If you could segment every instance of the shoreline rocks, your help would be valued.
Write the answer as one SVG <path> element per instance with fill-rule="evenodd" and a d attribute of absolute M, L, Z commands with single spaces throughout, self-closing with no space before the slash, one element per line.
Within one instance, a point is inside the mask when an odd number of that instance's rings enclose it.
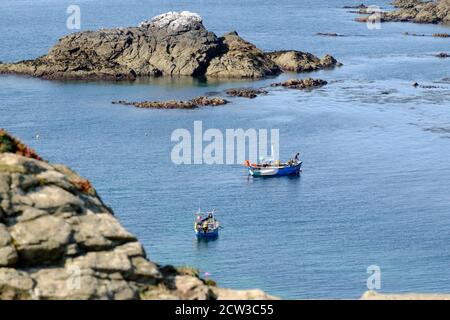
<path fill-rule="evenodd" d="M 201 16 L 184 10 L 183 12 L 169 12 L 143 22 L 137 27 L 109 29 L 101 29 L 97 31 L 85 31 L 71 34 L 64 37 L 45 55 L 33 60 L 20 61 L 16 63 L 0 64 L 0 73 L 26 75 L 53 80 L 134 80 L 140 77 L 169 76 L 199 76 L 233 78 L 260 78 L 280 74 L 286 62 L 280 66 L 271 57 L 249 42 L 244 40 L 235 31 L 218 37 L 204 27 Z M 320 59 L 310 54 L 301 53 L 292 64 L 307 64 Z M 315 69 L 333 67 L 316 63 Z M 303 56 L 304 62 L 299 61 Z M 296 68 L 301 72 L 303 68 Z"/>
<path fill-rule="evenodd" d="M 130 102 L 122 100 L 117 101 L 113 101 L 112 104 L 119 104 L 137 107 L 137 108 L 154 109 L 195 109 L 201 106 L 213 106 L 224 105 L 230 102 L 222 98 L 216 97 L 212 97 L 200 96 L 189 100 L 179 100 L 157 101 L 150 101 L 134 102 Z"/>
<path fill-rule="evenodd" d="M 213 281 L 200 279 L 198 272 L 187 272 L 185 268 L 177 268 L 170 266 L 162 266 L 147 259 L 144 248 L 134 235 L 128 232 L 114 216 L 113 210 L 106 206 L 92 187 L 88 190 L 79 187 L 79 181 L 88 181 L 67 167 L 50 163 L 37 159 L 35 154 L 24 155 L 20 150 L 12 150 L 10 141 L 20 142 L 2 130 L 2 137 L 0 144 L 0 299 L 182 299 L 275 299 L 260 290 L 238 291 L 216 287 Z"/>
<path fill-rule="evenodd" d="M 321 36 L 336 37 L 343 37 L 343 35 L 333 32 L 327 32 L 325 33 L 321 32 L 317 32 L 316 35 Z"/>
<path fill-rule="evenodd" d="M 300 89 L 317 88 L 326 85 L 328 82 L 324 80 L 320 79 L 307 78 L 305 79 L 291 79 L 284 82 L 276 83 L 272 83 L 271 85 L 272 87 L 276 87 L 280 86 L 292 89 Z"/>
<path fill-rule="evenodd" d="M 252 99 L 257 97 L 257 96 L 262 94 L 264 95 L 269 93 L 265 90 L 260 88 L 233 88 L 225 91 L 228 96 L 235 97 L 243 97 Z"/>
<path fill-rule="evenodd" d="M 416 23 L 439 24 L 439 23 L 446 24 L 450 24 L 450 0 L 445 0 L 425 1 L 419 0 L 395 0 L 393 4 L 396 10 L 392 11 L 383 11 L 379 13 L 380 22 L 412 22 Z M 370 15 L 354 19 L 359 22 L 364 22 L 371 21 L 374 17 Z M 365 8 L 360 8 L 359 14 L 372 14 Z"/>

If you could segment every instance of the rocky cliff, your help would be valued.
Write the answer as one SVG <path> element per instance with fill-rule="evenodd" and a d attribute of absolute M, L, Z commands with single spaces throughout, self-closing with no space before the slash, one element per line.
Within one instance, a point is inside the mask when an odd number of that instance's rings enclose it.
<path fill-rule="evenodd" d="M 147 259 L 145 251 L 135 236 L 122 227 L 109 207 L 105 205 L 90 183 L 65 166 L 52 164 L 42 160 L 37 154 L 0 129 L 0 299 L 273 299 L 260 290 L 240 291 L 217 288 L 213 282 L 202 280 L 193 268 L 176 268 L 169 266 L 161 266 Z"/>
<path fill-rule="evenodd" d="M 205 28 L 199 15 L 191 12 L 170 12 L 158 16 L 135 27 L 79 32 L 64 37 L 45 55 L 34 60 L 22 61 L 11 64 L 0 64 L 0 73 L 22 74 L 51 79 L 105 79 L 118 80 L 161 75 L 170 76 L 181 75 L 190 76 L 233 77 L 258 78 L 279 73 L 283 68 L 254 45 L 244 40 L 235 32 L 219 37 Z"/>

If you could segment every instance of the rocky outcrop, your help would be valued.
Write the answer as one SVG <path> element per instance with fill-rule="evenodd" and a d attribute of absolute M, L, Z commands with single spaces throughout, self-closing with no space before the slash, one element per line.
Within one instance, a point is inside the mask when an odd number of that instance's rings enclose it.
<path fill-rule="evenodd" d="M 228 103 L 228 101 L 222 98 L 216 97 L 212 97 L 201 96 L 188 100 L 179 100 L 157 101 L 153 101 L 131 102 L 121 100 L 111 102 L 114 104 L 120 104 L 125 105 L 134 106 L 138 108 L 155 109 L 193 109 L 197 108 L 201 106 L 214 106 L 223 105 Z"/>
<path fill-rule="evenodd" d="M 225 91 L 228 96 L 237 97 L 243 97 L 252 99 L 255 98 L 259 95 L 269 93 L 265 90 L 260 88 L 231 88 L 233 89 L 228 89 Z"/>
<path fill-rule="evenodd" d="M 315 71 L 321 69 L 333 68 L 333 67 L 342 65 L 336 59 L 329 55 L 326 55 L 321 59 L 309 53 L 293 50 L 286 50 L 284 51 L 267 52 L 266 55 L 285 71 L 300 72 L 308 72 Z"/>
<path fill-rule="evenodd" d="M 235 32 L 229 33 L 220 38 L 205 28 L 199 15 L 191 12 L 170 12 L 155 17 L 148 21 L 143 22 L 137 27 L 105 29 L 75 33 L 64 37 L 45 55 L 34 60 L 21 61 L 13 64 L 0 64 L 0 73 L 24 74 L 49 79 L 87 79 L 132 80 L 138 77 L 159 76 L 197 76 L 257 78 L 278 74 L 282 70 L 278 65 L 254 45 L 244 40 Z"/>
<path fill-rule="evenodd" d="M 236 291 L 218 288 L 211 282 L 199 278 L 198 273 L 186 272 L 185 268 L 178 269 L 169 266 L 163 267 L 147 259 L 145 251 L 135 236 L 121 226 L 110 208 L 105 205 L 89 182 L 65 166 L 52 164 L 41 160 L 31 149 L 24 153 L 17 140 L 0 129 L 0 299 L 205 299 L 240 298 L 269 299 L 274 298 L 261 291 Z"/>
<path fill-rule="evenodd" d="M 294 79 L 288 80 L 284 82 L 271 84 L 272 87 L 276 87 L 281 86 L 286 88 L 295 89 L 302 89 L 315 88 L 323 86 L 327 84 L 327 81 L 320 79 L 307 78 L 305 79 Z"/>
<path fill-rule="evenodd" d="M 221 50 L 220 54 L 211 60 L 207 69 L 206 75 L 212 77 L 230 77 L 253 78 L 261 78 L 270 75 L 276 75 L 281 71 L 279 66 L 254 45 L 244 40 L 235 32 L 231 32 L 219 39 Z"/>
<path fill-rule="evenodd" d="M 428 23 L 435 24 L 439 23 L 448 24 L 450 23 L 450 0 L 420 1 L 422 0 L 395 0 L 393 4 L 397 9 L 393 11 L 379 13 L 380 22 L 386 22 L 388 21 L 403 22 Z M 355 19 L 360 22 L 366 22 L 375 18 L 370 15 Z M 359 13 L 371 13 L 366 10 Z"/>

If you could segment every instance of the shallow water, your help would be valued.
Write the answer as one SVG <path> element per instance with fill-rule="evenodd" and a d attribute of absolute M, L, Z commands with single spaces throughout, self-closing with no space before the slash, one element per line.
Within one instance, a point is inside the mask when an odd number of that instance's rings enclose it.
<path fill-rule="evenodd" d="M 171 10 L 188 10 L 200 13 L 207 28 L 219 34 L 233 30 L 265 50 L 293 48 L 321 55 L 331 53 L 345 66 L 307 75 L 328 80 L 329 85 L 313 91 L 271 90 L 270 94 L 252 100 L 233 98 L 231 105 L 195 110 L 143 110 L 111 104 L 113 100 L 188 98 L 237 86 L 263 86 L 295 76 L 291 74 L 255 82 L 205 81 L 189 79 L 159 79 L 120 83 L 96 82 L 53 82 L 14 76 L 0 76 L 0 125 L 21 138 L 48 160 L 67 164 L 92 181 L 105 201 L 112 206 L 121 222 L 139 237 L 151 259 L 164 263 L 196 265 L 223 286 L 237 288 L 257 287 L 284 298 L 357 298 L 366 290 L 367 266 L 378 265 L 382 273 L 382 292 L 446 292 L 450 287 L 449 216 L 450 156 L 450 60 L 436 58 L 433 54 L 449 51 L 450 40 L 427 37 L 406 37 L 403 32 L 426 34 L 450 32 L 449 27 L 395 23 L 383 24 L 381 30 L 368 30 L 364 24 L 354 22 L 355 15 L 340 8 L 355 1 L 279 1 L 263 4 L 259 1 L 175 1 L 160 3 L 156 1 L 80 1 L 83 29 L 134 25 L 157 14 Z M 192 129 L 194 120 L 202 120 L 204 128 L 280 128 L 282 159 L 300 149 L 304 162 L 304 173 L 297 179 L 250 179 L 241 165 L 175 165 L 170 161 L 171 133 L 176 128 Z M 56 39 L 70 32 L 65 28 L 67 1 L 52 0 L 38 1 L 2 1 L 0 13 L 0 61 L 13 61 L 32 58 L 45 53 Z M 199 243 L 194 239 L 192 230 L 193 214 L 200 202 L 204 209 L 217 208 L 224 228 L 217 242 Z M 336 32 L 345 36 L 336 38 L 316 36 L 316 32 Z M 413 81 L 438 88 L 428 89 L 411 87 Z M 376 1 L 387 8 L 389 1 Z"/>

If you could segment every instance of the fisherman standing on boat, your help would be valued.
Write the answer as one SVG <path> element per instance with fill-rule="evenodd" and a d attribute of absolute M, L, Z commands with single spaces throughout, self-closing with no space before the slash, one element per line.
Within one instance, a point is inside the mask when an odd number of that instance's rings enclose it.
<path fill-rule="evenodd" d="M 300 159 L 300 154 L 298 151 L 294 158 L 295 163 L 299 163 Z"/>

